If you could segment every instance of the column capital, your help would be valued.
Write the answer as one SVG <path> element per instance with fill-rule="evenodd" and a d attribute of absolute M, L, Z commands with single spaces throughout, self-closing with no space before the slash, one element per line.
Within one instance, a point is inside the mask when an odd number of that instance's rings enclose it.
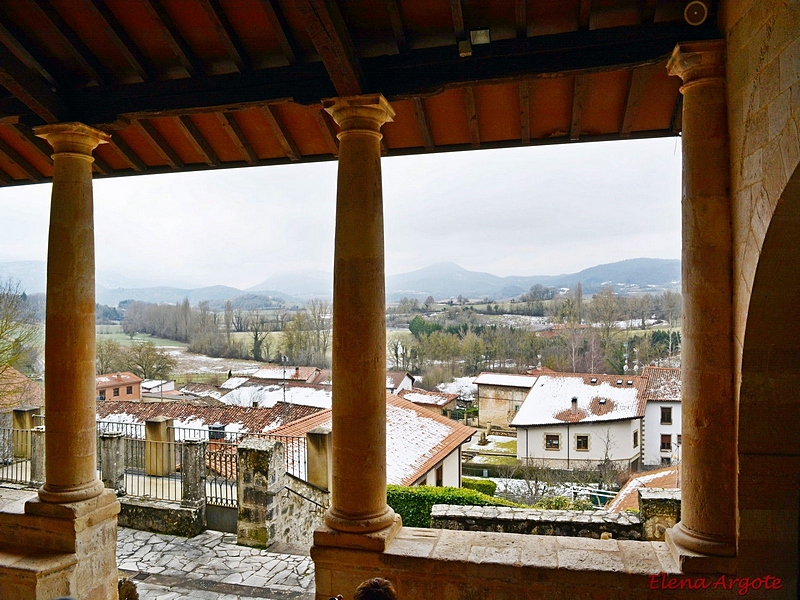
<path fill-rule="evenodd" d="M 111 136 L 107 133 L 78 122 L 69 122 L 44 125 L 34 128 L 34 133 L 48 142 L 54 149 L 55 154 L 65 152 L 92 156 L 92 151 L 99 145 L 110 141 Z"/>
<path fill-rule="evenodd" d="M 668 74 L 680 76 L 687 85 L 702 79 L 715 78 L 723 78 L 725 74 L 725 40 L 711 40 L 705 41 L 677 43 L 667 64 Z"/>
<path fill-rule="evenodd" d="M 395 112 L 389 103 L 381 93 L 355 96 L 330 98 L 321 100 L 323 107 L 340 127 L 340 134 L 352 130 L 366 130 L 378 133 L 383 123 L 392 122 Z"/>

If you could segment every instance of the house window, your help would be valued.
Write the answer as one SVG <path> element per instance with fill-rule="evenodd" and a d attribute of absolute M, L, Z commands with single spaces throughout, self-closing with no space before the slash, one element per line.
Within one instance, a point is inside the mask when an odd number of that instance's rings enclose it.
<path fill-rule="evenodd" d="M 576 435 L 576 450 L 583 451 L 589 451 L 589 435 Z"/>
<path fill-rule="evenodd" d="M 106 398 L 106 394 L 105 390 L 100 390 L 99 395 L 100 400 L 105 400 Z"/>
<path fill-rule="evenodd" d="M 443 465 L 441 465 L 436 468 L 436 486 L 438 487 L 442 487 L 443 485 Z"/>
<path fill-rule="evenodd" d="M 663 451 L 669 451 L 672 449 L 672 445 L 671 434 L 662 434 L 661 437 L 660 449 L 663 453 Z"/>
<path fill-rule="evenodd" d="M 677 445 L 681 445 L 682 443 L 682 436 L 681 434 L 677 434 L 677 442 L 676 440 Z"/>
<path fill-rule="evenodd" d="M 120 394 L 120 388 L 113 388 L 113 395 L 114 397 L 118 397 Z"/>
<path fill-rule="evenodd" d="M 126 394 L 128 395 L 132 395 L 133 393 L 133 386 L 127 386 L 126 389 Z"/>
<path fill-rule="evenodd" d="M 633 447 L 636 448 L 638 447 L 638 442 L 639 444 L 638 437 L 639 431 L 634 431 L 633 434 Z"/>
<path fill-rule="evenodd" d="M 672 424 L 672 407 L 661 407 L 661 417 L 660 424 Z"/>
<path fill-rule="evenodd" d="M 671 465 L 671 459 L 672 458 L 664 456 L 666 457 L 661 457 L 661 464 L 665 466 L 667 466 Z"/>
<path fill-rule="evenodd" d="M 545 434 L 545 450 L 560 450 L 560 435 L 556 434 Z"/>

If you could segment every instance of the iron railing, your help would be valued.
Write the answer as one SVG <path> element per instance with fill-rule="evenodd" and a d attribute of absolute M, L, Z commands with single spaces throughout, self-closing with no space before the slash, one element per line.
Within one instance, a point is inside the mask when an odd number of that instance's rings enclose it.
<path fill-rule="evenodd" d="M 31 484 L 30 468 L 31 448 L 32 444 L 31 437 L 31 430 L 26 430 L 7 428 L 0 428 L 0 481 L 22 484 Z"/>

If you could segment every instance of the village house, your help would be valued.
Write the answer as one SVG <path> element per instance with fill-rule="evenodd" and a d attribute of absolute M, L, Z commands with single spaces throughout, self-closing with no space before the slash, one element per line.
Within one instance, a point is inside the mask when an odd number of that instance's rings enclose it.
<path fill-rule="evenodd" d="M 479 423 L 484 426 L 490 424 L 501 427 L 508 427 L 521 407 L 537 378 L 537 375 L 524 375 L 489 372 L 483 372 L 475 380 L 478 390 Z"/>
<path fill-rule="evenodd" d="M 141 400 L 142 395 L 141 390 L 142 379 L 131 372 L 119 372 L 99 375 L 96 376 L 96 395 L 99 400 Z"/>
<path fill-rule="evenodd" d="M 116 597 L 115 541 L 119 501 L 97 478 L 94 406 L 95 304 L 93 178 L 337 159 L 333 319 L 334 425 L 332 503 L 313 539 L 317 599 L 350 593 L 367 576 L 392 579 L 400 596 L 428 600 L 509 597 L 599 596 L 660 599 L 699 597 L 682 584 L 726 574 L 725 583 L 779 580 L 781 586 L 753 594 L 781 600 L 797 597 L 800 488 L 800 400 L 797 393 L 800 310 L 800 134 L 797 128 L 800 2 L 775 0 L 552 2 L 258 2 L 128 2 L 113 3 L 39 2 L 35 12 L 13 2 L 3 3 L 0 67 L 4 87 L 0 179 L 7 188 L 52 180 L 47 270 L 45 410 L 60 423 L 46 432 L 45 484 L 25 501 L 3 511 L 0 595 L 28 600 L 58 595 L 100 599 Z M 679 135 L 682 160 L 682 497 L 680 521 L 665 531 L 666 544 L 407 528 L 386 504 L 385 256 L 381 156 L 533 145 L 567 144 Z M 432 194 L 431 205 L 438 210 L 464 210 L 458 197 Z M 263 213 L 281 209 L 280 201 L 263 194 Z M 679 589 L 652 589 L 653 580 L 674 582 Z M 702 592 L 704 597 L 733 597 L 729 589 Z"/>
<path fill-rule="evenodd" d="M 407 372 L 393 371 L 386 371 L 386 390 L 391 394 L 396 394 L 400 391 L 405 390 L 410 390 L 413 386 L 415 380 L 414 376 Z"/>
<path fill-rule="evenodd" d="M 386 475 L 387 483 L 399 485 L 461 486 L 461 445 L 472 437 L 475 430 L 387 392 L 386 399 Z M 272 432 L 276 435 L 303 437 L 310 431 L 320 428 L 330 431 L 332 427 L 332 410 L 326 410 L 291 423 Z M 302 479 L 306 479 L 305 473 L 297 471 L 292 474 Z"/>
<path fill-rule="evenodd" d="M 510 425 L 517 430 L 517 458 L 554 468 L 594 468 L 609 460 L 623 469 L 637 470 L 641 465 L 642 443 L 642 421 L 645 411 L 645 401 L 642 393 L 646 382 L 643 377 L 626 377 L 607 375 L 559 373 L 539 376 Z"/>
<path fill-rule="evenodd" d="M 457 409 L 457 401 L 460 395 L 436 391 L 429 391 L 418 388 L 400 390 L 396 395 L 416 405 L 446 416 L 453 410 Z"/>
<path fill-rule="evenodd" d="M 629 479 L 622 487 L 616 495 L 603 509 L 612 512 L 619 512 L 639 509 L 638 490 L 643 488 L 658 489 L 678 489 L 680 485 L 679 466 L 675 465 L 643 473 Z"/>
<path fill-rule="evenodd" d="M 248 379 L 247 381 L 239 383 L 232 389 L 220 397 L 221 402 L 229 405 L 270 408 L 281 402 L 289 404 L 327 409 L 332 406 L 332 391 L 331 386 L 296 382 L 266 383 L 257 379 Z"/>
<path fill-rule="evenodd" d="M 275 364 L 264 368 L 259 369 L 249 375 L 250 378 L 262 380 L 275 383 L 286 381 L 312 383 L 316 380 L 320 373 L 320 369 L 316 367 L 304 366 L 284 366 L 279 364 Z"/>
<path fill-rule="evenodd" d="M 680 461 L 682 441 L 681 384 L 680 369 L 647 366 L 643 370 L 642 376 L 647 382 L 643 393 L 646 404 L 643 428 L 643 460 L 645 466 L 668 465 Z"/>
<path fill-rule="evenodd" d="M 142 394 L 159 394 L 175 392 L 175 380 L 153 379 L 148 380 L 141 381 L 141 388 Z"/>

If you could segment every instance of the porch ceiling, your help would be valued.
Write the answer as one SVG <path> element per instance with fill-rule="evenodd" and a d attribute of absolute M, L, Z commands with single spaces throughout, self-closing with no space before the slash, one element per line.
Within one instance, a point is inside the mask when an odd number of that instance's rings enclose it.
<path fill-rule="evenodd" d="M 323 160 L 337 156 L 336 126 L 319 105 L 323 97 L 381 92 L 393 103 L 397 117 L 384 127 L 384 152 L 388 155 L 537 144 L 674 135 L 680 131 L 680 79 L 666 76 L 666 58 L 678 41 L 719 38 L 714 12 L 705 24 L 693 28 L 683 21 L 684 0 L 279 0 L 10 0 L 0 3 L 0 43 L 0 183 L 8 185 L 41 181 L 53 176 L 49 145 L 32 134 L 32 126 L 59 121 L 81 121 L 112 132 L 112 143 L 97 148 L 95 166 L 98 176 L 106 176 Z M 472 56 L 459 56 L 458 42 L 470 39 L 470 30 L 489 28 L 492 43 L 472 46 Z"/>

